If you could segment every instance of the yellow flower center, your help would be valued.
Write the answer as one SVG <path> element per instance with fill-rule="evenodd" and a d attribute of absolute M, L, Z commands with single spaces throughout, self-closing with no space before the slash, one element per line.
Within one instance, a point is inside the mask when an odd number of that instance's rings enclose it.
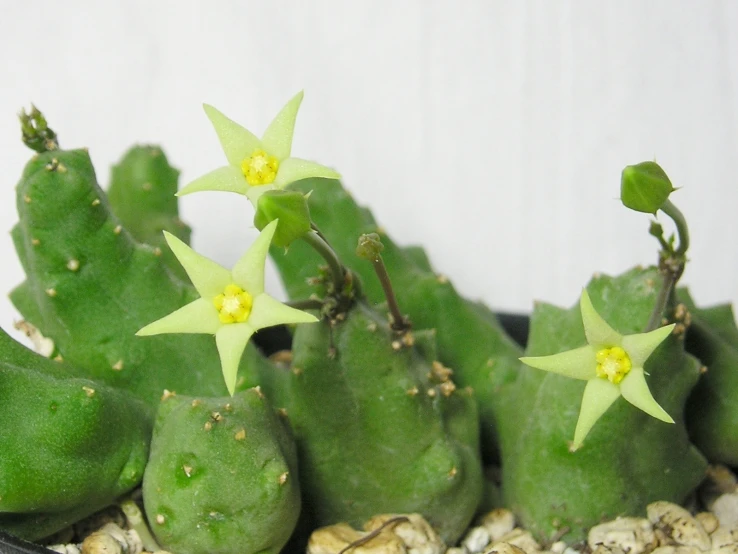
<path fill-rule="evenodd" d="M 253 186 L 265 185 L 273 182 L 276 177 L 279 165 L 279 160 L 275 157 L 268 154 L 262 149 L 257 149 L 247 158 L 242 161 L 241 166 L 242 171 L 248 183 Z"/>
<path fill-rule="evenodd" d="M 630 371 L 632 367 L 630 358 L 623 348 L 616 346 L 611 348 L 606 348 L 599 350 L 596 354 L 596 359 L 597 363 L 596 372 L 597 376 L 607 379 L 614 384 L 619 384 Z"/>
<path fill-rule="evenodd" d="M 253 302 L 252 296 L 234 283 L 226 286 L 223 293 L 216 296 L 213 300 L 214 305 L 219 313 L 219 318 L 222 323 L 238 323 L 246 321 L 250 314 Z"/>

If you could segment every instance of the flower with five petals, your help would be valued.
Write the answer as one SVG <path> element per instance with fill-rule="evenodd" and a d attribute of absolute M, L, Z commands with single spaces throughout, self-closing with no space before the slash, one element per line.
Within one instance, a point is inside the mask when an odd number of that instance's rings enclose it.
<path fill-rule="evenodd" d="M 228 191 L 246 195 L 255 207 L 261 193 L 274 189 L 282 189 L 287 185 L 298 180 L 314 177 L 339 178 L 339 174 L 333 170 L 320 164 L 291 156 L 291 149 L 296 116 L 303 98 L 303 92 L 299 92 L 287 103 L 270 124 L 261 139 L 211 106 L 204 103 L 204 109 L 218 136 L 229 164 L 217 169 L 191 182 L 178 192 L 178 196 L 200 191 Z"/>
<path fill-rule="evenodd" d="M 140 329 L 136 334 L 142 336 L 170 333 L 203 333 L 215 335 L 225 383 L 230 394 L 234 394 L 239 363 L 248 341 L 256 330 L 280 324 L 318 322 L 313 315 L 284 305 L 264 292 L 264 270 L 266 257 L 278 220 L 268 224 L 230 271 L 209 259 L 194 252 L 191 248 L 171 234 L 164 232 L 167 242 L 187 273 L 192 283 L 201 297 L 170 314 Z"/>
<path fill-rule="evenodd" d="M 656 419 L 669 423 L 675 422 L 652 396 L 645 379 L 644 364 L 656 348 L 663 342 L 673 329 L 673 324 L 649 332 L 623 336 L 609 326 L 595 310 L 585 288 L 581 294 L 580 305 L 583 324 L 588 344 L 576 349 L 548 356 L 520 358 L 525 365 L 570 377 L 587 381 L 573 440 L 570 451 L 578 449 L 595 423 L 619 396 Z"/>

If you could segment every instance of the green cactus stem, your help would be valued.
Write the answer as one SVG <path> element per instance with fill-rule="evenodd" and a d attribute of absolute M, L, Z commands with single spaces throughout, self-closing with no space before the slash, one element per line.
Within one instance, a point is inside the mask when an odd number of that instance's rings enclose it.
<path fill-rule="evenodd" d="M 3 412 L 0 425 L 0 529 L 30 540 L 40 539 L 102 508 L 133 488 L 141 481 L 147 457 L 152 423 L 152 411 L 130 394 L 79 377 L 80 370 L 67 364 L 55 362 L 30 351 L 0 330 L 0 402 Z"/>
<path fill-rule="evenodd" d="M 136 241 L 147 244 L 161 251 L 163 261 L 174 274 L 184 281 L 188 281 L 186 274 L 166 244 L 162 231 L 167 231 L 186 243 L 190 243 L 191 229 L 179 217 L 178 200 L 176 196 L 179 171 L 171 166 L 161 148 L 157 146 L 135 146 L 128 150 L 118 164 L 113 166 L 107 194 L 110 207 L 114 215 L 131 234 Z"/>
<path fill-rule="evenodd" d="M 433 333 L 406 334 L 402 342 L 390 328 L 384 315 L 359 301 L 342 319 L 301 326 L 296 330 L 293 343 L 294 357 L 291 370 L 282 370 L 280 381 L 267 384 L 276 405 L 286 409 L 294 430 L 300 459 L 300 476 L 305 503 L 320 526 L 346 520 L 356 526 L 377 513 L 422 513 L 447 541 L 454 542 L 466 529 L 480 501 L 483 485 L 479 455 L 477 410 L 470 390 L 456 388 L 450 370 L 436 360 Z"/>
<path fill-rule="evenodd" d="M 383 245 L 382 258 L 392 282 L 397 301 L 412 322 L 415 329 L 435 329 L 438 343 L 439 361 L 453 369 L 456 381 L 460 387 L 472 386 L 479 404 L 481 423 L 482 447 L 486 460 L 496 458 L 497 444 L 496 432 L 498 407 L 504 385 L 515 378 L 522 350 L 503 330 L 493 313 L 483 305 L 461 298 L 447 278 L 434 273 L 423 250 L 418 247 L 400 248 L 377 224 L 368 210 L 360 207 L 338 181 L 307 179 L 289 187 L 304 192 L 312 191 L 309 202 L 312 219 L 329 240 L 342 262 L 360 277 L 365 295 L 371 304 L 379 305 L 385 301 L 385 294 L 372 266 L 355 255 L 357 240 L 361 234 L 378 233 Z M 320 259 L 303 244 L 295 242 L 286 254 L 280 249 L 272 249 L 272 255 L 291 299 L 308 298 L 315 290 L 311 287 Z"/>
<path fill-rule="evenodd" d="M 699 376 L 700 362 L 684 351 L 683 338 L 672 333 L 647 360 L 645 366 L 649 388 L 655 399 L 675 420 L 674 424 L 665 423 L 650 416 L 620 398 L 597 421 L 579 450 L 571 452 L 569 446 L 579 414 L 585 382 L 523 366 L 514 385 L 509 386 L 500 415 L 502 444 L 503 494 L 505 504 L 515 511 L 522 524 L 543 540 L 562 535 L 565 541 L 584 540 L 589 528 L 602 520 L 620 515 L 643 516 L 647 504 L 658 499 L 681 503 L 702 479 L 706 468 L 706 460 L 689 441 L 683 416 L 684 405 Z M 654 269 L 635 269 L 619 277 L 597 276 L 586 288 L 598 313 L 618 332 L 624 334 L 640 333 L 645 327 L 658 293 L 659 273 Z M 543 356 L 576 348 L 586 344 L 579 305 L 567 311 L 547 304 L 537 304 L 531 319 L 531 330 L 526 355 Z"/>
<path fill-rule="evenodd" d="M 259 388 L 253 388 L 225 398 L 201 398 L 172 396 L 162 401 L 157 417 L 149 462 L 145 473 L 143 489 L 145 506 L 151 528 L 162 547 L 180 554 L 279 553 L 293 531 L 300 512 L 300 498 L 295 447 L 286 424 L 273 410 Z"/>
<path fill-rule="evenodd" d="M 130 390 L 155 407 L 165 388 L 183 394 L 226 395 L 215 345 L 211 337 L 193 335 L 136 337 L 135 332 L 148 323 L 168 314 L 198 297 L 193 288 L 173 276 L 156 248 L 138 243 L 111 212 L 104 194 L 97 183 L 87 150 L 58 151 L 37 154 L 27 165 L 17 188 L 18 223 L 11 234 L 27 276 L 27 281 L 12 292 L 11 299 L 23 316 L 54 341 L 60 356 L 86 371 L 89 378 Z M 246 372 L 246 385 L 253 385 Z"/>
<path fill-rule="evenodd" d="M 686 348 L 704 364 L 703 373 L 687 404 L 686 417 L 691 439 L 712 463 L 719 463 L 734 467 L 738 466 L 738 406 L 735 401 L 738 396 L 738 332 L 732 307 L 728 305 L 721 305 L 708 308 L 697 308 L 687 290 L 678 290 L 678 297 L 681 302 L 676 309 L 686 331 Z"/>

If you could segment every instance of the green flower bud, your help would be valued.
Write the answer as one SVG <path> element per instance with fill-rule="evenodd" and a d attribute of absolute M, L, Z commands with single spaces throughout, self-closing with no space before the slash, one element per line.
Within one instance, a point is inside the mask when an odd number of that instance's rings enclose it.
<path fill-rule="evenodd" d="M 384 248 L 378 233 L 371 233 L 369 234 L 362 234 L 359 238 L 356 253 L 360 258 L 374 262 L 379 259 L 380 255 Z"/>
<path fill-rule="evenodd" d="M 254 219 L 254 225 L 261 231 L 266 225 L 275 220 L 279 220 L 272 242 L 276 246 L 286 247 L 293 241 L 311 231 L 311 220 L 306 196 L 299 192 L 280 190 L 270 190 L 259 196 L 256 213 Z"/>
<path fill-rule="evenodd" d="M 650 234 L 655 237 L 660 238 L 658 237 L 663 237 L 663 226 L 659 223 L 655 221 L 651 221 L 649 228 L 649 234 Z"/>
<path fill-rule="evenodd" d="M 675 189 L 665 172 L 656 162 L 648 161 L 628 166 L 623 170 L 621 180 L 621 200 L 626 207 L 636 211 L 654 214 L 660 209 L 667 200 L 671 192 Z"/>
<path fill-rule="evenodd" d="M 33 104 L 29 113 L 26 113 L 23 109 L 19 114 L 23 143 L 33 150 L 39 153 L 58 149 L 58 143 L 56 133 L 50 128 L 44 116 Z"/>

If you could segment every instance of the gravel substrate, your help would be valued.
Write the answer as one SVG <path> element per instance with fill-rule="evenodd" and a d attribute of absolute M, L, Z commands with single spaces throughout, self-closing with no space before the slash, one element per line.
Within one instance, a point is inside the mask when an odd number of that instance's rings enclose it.
<path fill-rule="evenodd" d="M 715 466 L 710 469 L 707 479 L 688 508 L 661 501 L 649 504 L 646 517 L 623 517 L 597 525 L 590 530 L 586 543 L 570 544 L 561 541 L 545 544 L 539 542 L 526 530 L 517 526 L 513 514 L 502 507 L 480 517 L 457 545 L 448 547 L 422 517 L 416 514 L 388 514 L 376 516 L 366 523 L 364 530 L 356 530 L 343 523 L 319 529 L 311 535 L 307 554 L 652 554 L 738 554 L 738 482 L 735 475 L 725 467 Z M 139 554 L 152 552 L 167 554 L 158 549 L 134 502 L 127 502 L 122 509 L 109 509 L 57 535 L 49 549 L 64 554 Z"/>

